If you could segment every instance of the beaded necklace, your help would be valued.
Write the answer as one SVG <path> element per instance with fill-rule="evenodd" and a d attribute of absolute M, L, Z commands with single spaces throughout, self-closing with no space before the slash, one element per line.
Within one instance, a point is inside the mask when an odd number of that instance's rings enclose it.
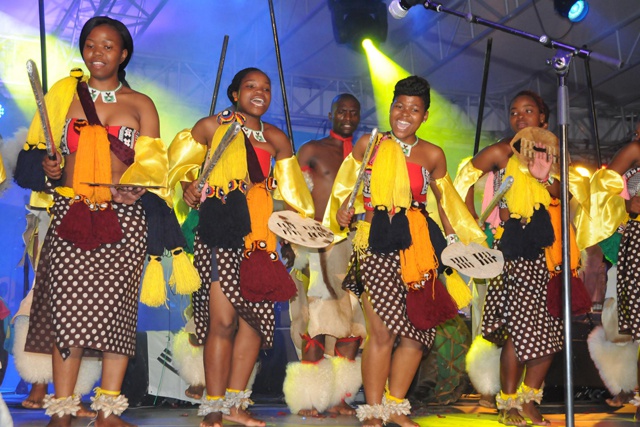
<path fill-rule="evenodd" d="M 123 84 L 121 81 L 119 84 L 114 90 L 99 90 L 90 86 L 86 83 L 90 94 L 93 101 L 94 102 L 97 100 L 98 96 L 101 96 L 103 103 L 117 103 L 116 92 L 122 88 Z"/>
<path fill-rule="evenodd" d="M 419 141 L 419 139 L 416 134 L 415 136 L 415 142 L 411 144 L 406 143 L 402 141 L 398 138 L 391 131 L 391 135 L 394 139 L 400 146 L 405 156 L 405 157 L 409 157 L 411 152 L 412 148 L 416 146 Z"/>

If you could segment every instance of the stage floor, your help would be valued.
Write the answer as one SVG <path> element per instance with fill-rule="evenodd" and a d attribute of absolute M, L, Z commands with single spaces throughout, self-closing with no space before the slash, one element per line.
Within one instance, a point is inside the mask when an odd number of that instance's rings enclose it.
<path fill-rule="evenodd" d="M 452 406 L 426 406 L 416 410 L 413 419 L 421 426 L 456 427 L 477 427 L 502 425 L 497 422 L 495 412 L 477 405 L 477 400 L 472 397 L 465 397 Z M 197 426 L 201 418 L 197 416 L 197 408 L 193 406 L 170 407 L 166 404 L 158 407 L 144 407 L 130 408 L 123 418 L 130 422 L 142 427 L 174 427 Z M 270 426 L 328 426 L 343 427 L 360 426 L 355 417 L 341 416 L 314 417 L 306 418 L 290 414 L 285 406 L 276 404 L 263 404 L 252 406 L 252 412 Z M 613 427 L 634 425 L 633 416 L 636 408 L 629 404 L 617 409 L 608 407 L 605 403 L 588 403 L 578 402 L 575 407 L 575 427 Z M 45 426 L 49 418 L 45 416 L 43 410 L 27 410 L 20 406 L 20 396 L 4 396 L 14 420 L 14 427 L 40 427 Z M 546 404 L 541 406 L 541 411 L 552 422 L 552 426 L 565 426 L 564 406 L 560 404 Z M 77 419 L 73 421 L 73 427 L 88 426 L 90 419 Z"/>

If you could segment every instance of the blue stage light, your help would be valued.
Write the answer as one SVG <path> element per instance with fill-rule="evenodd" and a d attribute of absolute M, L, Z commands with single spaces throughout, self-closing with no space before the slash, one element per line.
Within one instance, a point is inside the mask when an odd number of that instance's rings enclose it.
<path fill-rule="evenodd" d="M 554 0 L 554 7 L 557 12 L 563 17 L 567 19 L 572 22 L 578 22 L 583 20 L 587 15 L 589 10 L 589 6 L 586 0 Z"/>

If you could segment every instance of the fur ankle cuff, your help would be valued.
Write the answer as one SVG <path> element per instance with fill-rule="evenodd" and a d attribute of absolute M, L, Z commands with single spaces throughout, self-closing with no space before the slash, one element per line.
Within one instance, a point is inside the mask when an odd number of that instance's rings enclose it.
<path fill-rule="evenodd" d="M 80 409 L 80 395 L 72 395 L 67 397 L 55 398 L 53 394 L 46 394 L 43 400 L 43 408 L 46 409 L 45 414 L 49 416 L 57 415 L 58 417 L 62 417 L 66 415 L 70 415 L 75 416 Z"/>

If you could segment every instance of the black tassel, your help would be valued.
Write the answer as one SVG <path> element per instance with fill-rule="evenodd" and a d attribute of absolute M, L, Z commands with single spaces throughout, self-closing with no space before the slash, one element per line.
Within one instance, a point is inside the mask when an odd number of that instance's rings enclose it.
<path fill-rule="evenodd" d="M 186 240 L 174 211 L 165 204 L 166 208 L 163 215 L 164 223 L 164 247 L 168 250 L 172 250 L 178 248 L 182 248 L 184 249 L 187 244 Z"/>
<path fill-rule="evenodd" d="M 204 200 L 200 206 L 198 229 L 199 235 L 203 242 L 210 247 L 218 247 L 221 240 L 226 232 L 223 219 L 224 217 L 224 207 L 222 201 L 216 197 L 209 197 Z"/>
<path fill-rule="evenodd" d="M 410 247 L 412 242 L 408 220 L 406 214 L 406 208 L 402 208 L 392 216 L 390 231 L 393 244 L 393 250 L 404 250 Z"/>
<path fill-rule="evenodd" d="M 529 245 L 525 238 L 526 234 L 519 218 L 511 218 L 504 223 L 504 230 L 499 244 L 499 248 L 502 252 L 505 260 L 514 260 L 523 256 L 523 246 Z"/>
<path fill-rule="evenodd" d="M 527 239 L 536 248 L 544 248 L 552 245 L 555 240 L 554 231 L 549 212 L 542 204 L 538 209 L 535 209 L 530 221 L 526 227 Z"/>
<path fill-rule="evenodd" d="M 147 192 L 141 196 L 141 202 L 145 211 L 145 213 L 147 224 L 147 253 L 156 256 L 162 256 L 164 252 L 164 245 L 162 240 L 162 236 L 164 232 L 163 225 L 163 205 L 168 209 L 165 203 L 156 195 L 150 192 Z"/>
<path fill-rule="evenodd" d="M 245 194 L 237 188 L 229 192 L 226 197 L 226 201 L 223 208 L 225 212 L 223 216 L 224 220 L 224 228 L 225 232 L 219 241 L 219 247 L 228 248 L 235 248 L 242 247 L 244 243 L 244 237 L 251 232 L 251 221 L 249 215 L 249 211 Z"/>
<path fill-rule="evenodd" d="M 372 252 L 377 253 L 386 253 L 391 251 L 391 225 L 386 207 L 382 206 L 376 206 L 371 223 L 369 238 L 369 245 Z"/>
<path fill-rule="evenodd" d="M 446 240 L 442 231 L 436 222 L 424 211 L 423 212 L 426 218 L 429 232 L 429 236 L 438 260 L 438 275 L 442 274 L 446 267 L 442 262 L 441 256 L 442 252 L 447 246 Z"/>
<path fill-rule="evenodd" d="M 31 150 L 23 150 L 19 153 L 14 174 L 14 180 L 20 187 L 36 191 L 45 191 L 46 187 L 46 176 L 42 166 L 42 162 L 46 155 L 46 150 L 33 149 Z"/>

